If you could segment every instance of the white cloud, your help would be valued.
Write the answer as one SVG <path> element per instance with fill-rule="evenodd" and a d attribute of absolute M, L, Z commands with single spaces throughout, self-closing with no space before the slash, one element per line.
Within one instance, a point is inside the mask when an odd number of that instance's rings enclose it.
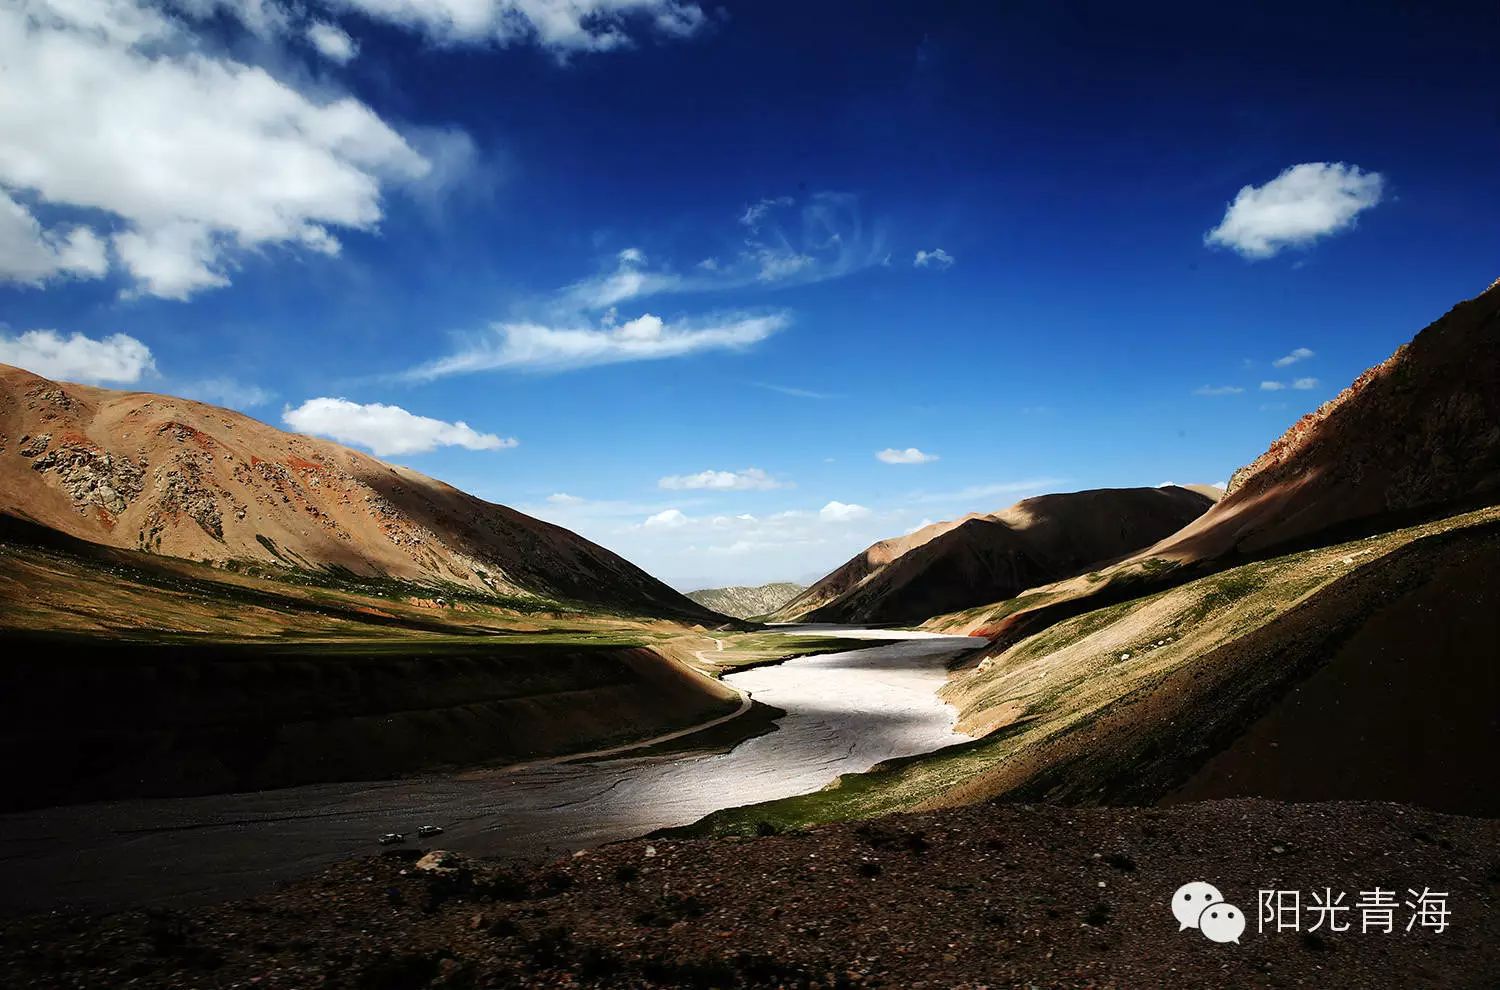
<path fill-rule="evenodd" d="M 681 290 L 686 283 L 680 276 L 669 272 L 647 270 L 643 268 L 646 262 L 645 253 L 638 248 L 631 247 L 617 253 L 615 270 L 571 284 L 564 290 L 563 297 L 567 304 L 586 310 L 602 310 L 631 299 Z"/>
<path fill-rule="evenodd" d="M 1300 246 L 1354 225 L 1358 214 L 1378 204 L 1383 194 L 1384 176 L 1343 163 L 1316 162 L 1293 165 L 1262 186 L 1245 185 L 1228 206 L 1220 224 L 1204 236 L 1206 244 L 1227 247 L 1251 259 L 1269 258 L 1288 246 Z"/>
<path fill-rule="evenodd" d="M 442 43 L 495 44 L 500 46 L 533 43 L 564 57 L 570 53 L 618 49 L 633 45 L 635 33 L 675 38 L 692 36 L 707 20 L 699 4 L 685 0 L 333 0 L 343 6 L 375 19 L 416 30 Z"/>
<path fill-rule="evenodd" d="M 944 269 L 951 267 L 955 262 L 955 258 L 939 246 L 931 251 L 923 250 L 917 250 L 913 263 L 914 267 Z"/>
<path fill-rule="evenodd" d="M 740 471 L 706 470 L 696 474 L 667 476 L 658 480 L 658 486 L 664 489 L 679 490 L 704 489 L 719 490 L 768 490 L 789 487 L 787 483 L 775 479 L 761 469 L 752 467 Z"/>
<path fill-rule="evenodd" d="M 786 314 L 728 316 L 702 323 L 688 322 L 669 324 L 649 313 L 625 323 L 600 329 L 552 327 L 536 323 L 497 323 L 488 334 L 472 339 L 460 352 L 411 370 L 406 377 L 424 381 L 449 375 L 497 369 L 565 370 L 612 363 L 673 358 L 710 350 L 743 350 L 766 339 L 789 323 Z"/>
<path fill-rule="evenodd" d="M 0 332 L 0 362 L 20 367 L 47 378 L 86 383 L 104 382 L 126 384 L 138 382 L 146 373 L 155 370 L 154 360 L 148 347 L 138 339 L 118 333 L 97 340 L 75 332 L 65 337 L 55 330 L 29 330 L 16 337 Z"/>
<path fill-rule="evenodd" d="M 381 456 L 427 452 L 441 446 L 458 446 L 473 450 L 498 450 L 517 446 L 517 440 L 477 432 L 461 421 L 452 423 L 411 413 L 401 407 L 376 403 L 362 404 L 340 398 L 318 397 L 283 411 L 283 421 L 295 431 L 329 437 L 343 443 L 364 446 Z"/>
<path fill-rule="evenodd" d="M 764 198 L 753 204 L 748 205 L 739 218 L 739 223 L 752 231 L 758 231 L 772 210 L 783 207 L 790 207 L 795 203 L 791 196 L 778 196 L 780 197 Z"/>
<path fill-rule="evenodd" d="M 967 486 L 959 490 L 933 493 L 918 492 L 903 500 L 912 504 L 952 505 L 966 511 L 989 507 L 981 504 L 982 500 L 1007 496 L 1026 496 L 1057 490 L 1067 483 L 1066 479 L 1047 477 L 1038 477 L 1016 481 Z"/>
<path fill-rule="evenodd" d="M 357 55 L 358 45 L 351 36 L 336 25 L 328 22 L 316 21 L 309 25 L 306 31 L 307 39 L 322 56 L 340 64 L 347 64 Z"/>
<path fill-rule="evenodd" d="M 267 404 L 275 398 L 274 393 L 255 385 L 242 383 L 230 378 L 219 377 L 192 382 L 176 387 L 175 392 L 189 398 L 233 408 L 246 409 Z"/>
<path fill-rule="evenodd" d="M 1315 356 L 1315 352 L 1308 348 L 1304 347 L 1298 347 L 1282 357 L 1272 362 L 1274 366 L 1279 368 L 1286 367 Z"/>
<path fill-rule="evenodd" d="M 826 522 L 843 523 L 863 519 L 870 515 L 870 510 L 864 506 L 836 501 L 829 501 L 819 512 L 819 518 Z"/>
<path fill-rule="evenodd" d="M 680 509 L 672 508 L 657 513 L 647 518 L 642 525 L 646 527 L 659 528 L 676 528 L 689 524 L 689 519 Z"/>
<path fill-rule="evenodd" d="M 1277 391 L 1285 389 L 1287 387 L 1284 382 L 1268 380 L 1260 383 L 1260 390 L 1265 391 Z"/>
<path fill-rule="evenodd" d="M 905 535 L 910 535 L 922 529 L 935 524 L 935 521 L 925 516 L 921 521 L 905 530 Z"/>
<path fill-rule="evenodd" d="M 550 504 L 558 506 L 575 506 L 584 504 L 587 500 L 581 497 L 565 493 L 560 492 L 549 495 L 546 500 Z"/>
<path fill-rule="evenodd" d="M 1310 390 L 1316 388 L 1320 381 L 1314 377 L 1299 378 L 1292 382 L 1292 388 L 1299 390 Z"/>
<path fill-rule="evenodd" d="M 26 207 L 0 189 L 0 280 L 36 286 L 56 277 L 97 278 L 105 274 L 108 268 L 105 243 L 94 231 L 84 225 L 75 225 L 64 231 L 57 228 L 46 230 Z"/>
<path fill-rule="evenodd" d="M 926 453 L 913 447 L 904 449 L 887 448 L 876 453 L 876 458 L 886 464 L 904 465 L 929 463 L 939 459 L 939 455 Z"/>
<path fill-rule="evenodd" d="M 882 234 L 867 230 L 856 197 L 846 194 L 823 192 L 808 197 L 796 211 L 796 222 L 784 225 L 772 219 L 772 209 L 797 205 L 790 196 L 763 200 L 746 208 L 739 218 L 742 238 L 726 261 L 713 258 L 698 262 L 688 274 L 648 265 L 643 251 L 631 247 L 614 255 L 611 269 L 571 284 L 563 290 L 560 301 L 565 310 L 599 311 L 632 299 L 668 293 L 714 292 L 750 287 L 767 288 L 809 284 L 839 278 L 879 263 L 884 251 Z"/>
<path fill-rule="evenodd" d="M 98 211 L 112 230 L 115 255 L 141 292 L 177 299 L 226 283 L 237 259 L 246 252 L 280 245 L 337 253 L 335 230 L 373 230 L 382 216 L 381 196 L 388 183 L 415 182 L 427 173 L 430 163 L 372 111 L 354 98 L 305 91 L 257 67 L 214 52 L 208 42 L 191 34 L 192 18 L 219 12 L 214 0 L 180 0 L 187 17 L 170 17 L 141 0 L 88 4 L 65 0 L 36 0 L 0 8 L 0 64 L 6 68 L 0 99 L 0 191 L 9 197 L 24 193 L 35 209 Z M 75 230 L 65 236 L 71 260 L 60 268 L 94 276 L 103 272 L 101 237 Z M 284 19 L 277 4 L 227 4 L 223 9 L 253 28 L 279 31 Z"/>
<path fill-rule="evenodd" d="M 752 386 L 798 398 L 823 400 L 838 397 L 831 394 L 806 389 L 761 382 L 752 382 Z"/>
<path fill-rule="evenodd" d="M 1244 388 L 1236 386 L 1225 385 L 1221 386 L 1213 386 L 1206 385 L 1198 387 L 1194 391 L 1194 395 L 1205 396 L 1218 396 L 1244 393 Z"/>

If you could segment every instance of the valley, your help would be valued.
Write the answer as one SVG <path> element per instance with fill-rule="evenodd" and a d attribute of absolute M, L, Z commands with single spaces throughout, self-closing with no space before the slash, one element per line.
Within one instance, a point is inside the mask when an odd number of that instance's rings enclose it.
<path fill-rule="evenodd" d="M 413 833 L 422 823 L 442 826 L 442 848 L 511 859 L 560 854 L 691 822 L 722 807 L 816 790 L 843 773 L 859 772 L 888 759 L 921 753 L 967 739 L 953 728 L 956 712 L 936 696 L 950 658 L 975 644 L 967 639 L 916 633 L 815 630 L 859 648 L 819 654 L 727 675 L 723 682 L 782 713 L 769 731 L 720 752 L 683 751 L 652 756 L 621 752 L 606 760 L 558 761 L 417 777 L 387 782 L 333 783 L 211 796 L 82 804 L 0 815 L 0 832 L 15 881 L 0 891 L 0 909 L 11 911 L 67 904 L 100 909 L 143 904 L 192 903 L 250 894 L 353 855 L 374 852 L 378 835 L 391 831 Z M 776 635 L 806 638 L 801 630 Z M 873 636 L 876 646 L 855 641 Z"/>

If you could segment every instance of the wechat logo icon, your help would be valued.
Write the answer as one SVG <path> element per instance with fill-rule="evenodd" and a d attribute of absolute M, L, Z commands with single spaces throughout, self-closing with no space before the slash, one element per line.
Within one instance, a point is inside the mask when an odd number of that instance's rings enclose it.
<path fill-rule="evenodd" d="M 1246 924 L 1244 914 L 1239 908 L 1226 902 L 1221 892 L 1209 883 L 1199 881 L 1182 885 L 1173 896 L 1171 906 L 1174 916 L 1180 925 L 1179 931 L 1197 927 L 1210 941 L 1217 943 L 1238 943 Z"/>

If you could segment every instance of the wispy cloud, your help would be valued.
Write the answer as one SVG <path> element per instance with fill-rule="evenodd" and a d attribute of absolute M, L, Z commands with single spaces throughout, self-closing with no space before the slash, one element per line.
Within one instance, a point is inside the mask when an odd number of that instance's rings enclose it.
<path fill-rule="evenodd" d="M 702 259 L 685 272 L 663 264 L 653 264 L 642 249 L 633 246 L 615 254 L 606 270 L 565 287 L 558 302 L 564 310 L 594 312 L 632 300 L 667 294 L 714 292 L 754 287 L 777 288 L 831 280 L 880 264 L 886 255 L 883 235 L 866 224 L 858 199 L 845 193 L 816 193 L 799 202 L 788 196 L 767 198 L 747 206 L 738 218 L 737 242 L 728 245 L 723 255 Z"/>
<path fill-rule="evenodd" d="M 1358 214 L 1380 203 L 1384 188 L 1384 176 L 1344 163 L 1313 162 L 1291 166 L 1262 186 L 1245 185 L 1228 206 L 1221 222 L 1204 236 L 1207 245 L 1226 247 L 1250 259 L 1268 259 L 1288 247 L 1302 246 L 1354 225 Z"/>
<path fill-rule="evenodd" d="M 675 358 L 706 351 L 747 349 L 787 326 L 791 318 L 783 312 L 764 315 L 731 314 L 670 324 L 649 313 L 625 323 L 598 328 L 550 326 L 535 322 L 495 323 L 488 332 L 469 339 L 458 352 L 409 370 L 403 377 L 423 381 L 452 375 L 500 369 L 537 370 L 566 370 L 606 364 Z"/>
<path fill-rule="evenodd" d="M 1289 388 L 1297 390 L 1310 390 L 1318 387 L 1319 381 L 1316 377 L 1301 377 L 1289 383 L 1272 380 L 1261 381 L 1260 386 L 1261 391 L 1281 391 Z"/>
<path fill-rule="evenodd" d="M 658 487 L 671 490 L 685 490 L 702 489 L 724 491 L 769 490 L 791 487 L 790 483 L 776 479 L 760 468 L 751 467 L 738 471 L 716 470 L 706 470 L 695 474 L 666 476 L 658 480 Z"/>
<path fill-rule="evenodd" d="M 343 443 L 363 446 L 381 456 L 427 452 L 441 446 L 457 446 L 473 450 L 499 450 L 517 446 L 517 440 L 476 431 L 463 422 L 448 422 L 414 414 L 398 406 L 375 403 L 361 404 L 340 398 L 318 397 L 283 411 L 283 422 L 298 432 L 328 437 Z"/>
<path fill-rule="evenodd" d="M 1027 479 L 968 486 L 955 490 L 936 492 L 916 492 L 901 501 L 911 504 L 936 505 L 951 505 L 966 511 L 977 511 L 996 507 L 985 503 L 985 500 L 1009 496 L 1027 496 L 1057 491 L 1067 483 L 1066 479 L 1051 477 L 1038 477 Z"/>
<path fill-rule="evenodd" d="M 1282 357 L 1272 361 L 1273 366 L 1279 368 L 1286 367 L 1311 358 L 1315 356 L 1315 352 L 1305 347 L 1298 347 Z"/>
<path fill-rule="evenodd" d="M 244 383 L 225 377 L 217 377 L 189 382 L 174 388 L 177 393 L 189 398 L 238 409 L 249 409 L 267 404 L 275 398 L 275 393 L 256 385 Z"/>
<path fill-rule="evenodd" d="M 751 382 L 753 386 L 759 388 L 798 398 L 821 400 L 837 398 L 834 394 L 793 387 L 761 382 Z"/>
<path fill-rule="evenodd" d="M 1245 389 L 1241 387 L 1229 385 L 1212 386 L 1208 385 L 1204 385 L 1194 389 L 1193 394 L 1200 396 L 1220 396 L 1238 394 L 1244 393 Z"/>
<path fill-rule="evenodd" d="M 686 38 L 698 32 L 708 20 L 700 4 L 684 0 L 544 0 L 342 0 L 343 5 L 368 17 L 415 31 L 438 43 L 507 46 L 532 44 L 552 52 L 562 62 L 575 53 L 612 51 L 631 48 L 639 38 L 655 36 L 667 39 Z"/>

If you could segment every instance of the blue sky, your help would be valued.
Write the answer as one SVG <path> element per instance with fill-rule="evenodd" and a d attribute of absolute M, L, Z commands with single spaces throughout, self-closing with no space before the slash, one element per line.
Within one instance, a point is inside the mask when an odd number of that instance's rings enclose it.
<path fill-rule="evenodd" d="M 583 532 L 678 586 L 816 577 L 876 538 L 1049 490 L 1220 480 L 1428 322 L 1500 275 L 1494 219 L 1500 212 L 1500 93 L 1483 71 L 1500 17 L 1494 6 L 1292 5 L 1215 10 L 1214 5 L 717 3 L 682 0 L 261 0 L 257 3 L 27 0 L 0 13 L 0 134 L 0 358 L 58 377 L 205 397 L 279 425 L 335 437 Z"/>

